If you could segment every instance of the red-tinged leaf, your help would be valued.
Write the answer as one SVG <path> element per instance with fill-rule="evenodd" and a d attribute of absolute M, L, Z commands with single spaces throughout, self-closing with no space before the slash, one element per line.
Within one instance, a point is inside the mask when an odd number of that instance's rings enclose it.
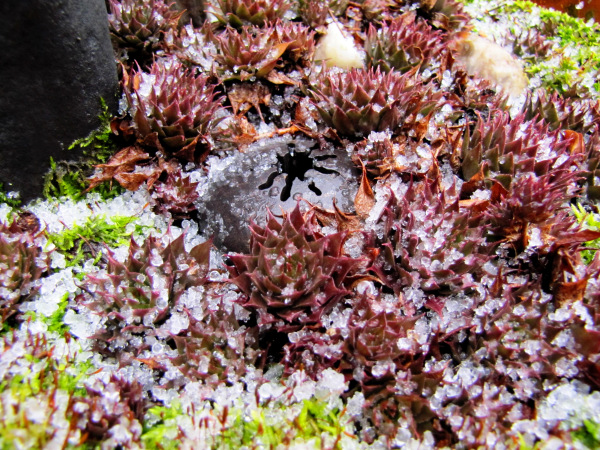
<path fill-rule="evenodd" d="M 203 161 L 209 153 L 205 152 L 201 155 L 197 155 L 196 152 L 200 136 L 196 136 L 190 143 L 182 148 L 173 155 L 183 161 L 193 161 L 199 163 Z"/>
<path fill-rule="evenodd" d="M 136 73 L 133 77 L 132 82 L 133 89 L 134 91 L 138 91 L 140 87 L 141 81 L 141 75 L 140 73 Z"/>
<path fill-rule="evenodd" d="M 464 182 L 461 187 L 460 198 L 467 198 L 471 196 L 473 192 L 484 187 L 485 176 L 484 167 L 485 163 L 480 166 L 479 171 L 472 176 L 468 181 Z"/>
<path fill-rule="evenodd" d="M 100 164 L 95 167 L 100 171 L 98 173 L 88 179 L 89 183 L 89 186 L 86 190 L 86 192 L 92 189 L 103 182 L 118 178 L 116 177 L 121 174 L 133 171 L 137 163 L 148 160 L 151 157 L 137 146 L 130 146 L 113 155 L 106 164 Z"/>
<path fill-rule="evenodd" d="M 585 242 L 594 240 L 600 238 L 600 232 L 591 230 L 582 230 L 580 231 L 563 236 L 556 240 L 555 244 L 558 246 L 577 244 Z"/>
<path fill-rule="evenodd" d="M 488 208 L 490 204 L 490 200 L 478 199 L 470 199 L 466 200 L 459 200 L 459 207 L 470 210 L 474 213 L 481 213 Z"/>
<path fill-rule="evenodd" d="M 265 86 L 259 83 L 253 84 L 248 84 L 235 85 L 228 94 L 228 97 L 235 115 L 239 114 L 243 115 L 253 107 L 259 113 L 262 121 L 262 114 L 260 108 L 260 104 L 267 106 L 270 104 L 271 95 L 269 89 Z"/>
<path fill-rule="evenodd" d="M 573 335 L 582 353 L 587 356 L 596 355 L 600 352 L 600 332 L 595 330 L 590 329 L 579 324 L 572 324 L 570 328 Z"/>

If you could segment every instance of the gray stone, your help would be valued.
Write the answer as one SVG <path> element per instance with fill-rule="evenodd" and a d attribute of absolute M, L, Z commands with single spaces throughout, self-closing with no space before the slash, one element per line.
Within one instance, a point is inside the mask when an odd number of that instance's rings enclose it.
<path fill-rule="evenodd" d="M 99 125 L 98 115 L 101 111 L 100 97 L 105 100 L 111 111 L 116 111 L 118 83 L 115 61 L 109 35 L 106 9 L 104 0 L 8 0 L 0 3 L 0 47 L 2 51 L 0 58 L 0 84 L 2 91 L 0 98 L 0 179 L 6 190 L 18 190 L 25 201 L 38 196 L 42 193 L 43 178 L 49 167 L 50 156 L 56 160 L 75 159 L 76 155 L 65 150 L 75 139 L 86 136 Z"/>
<path fill-rule="evenodd" d="M 200 228 L 206 235 L 213 236 L 215 245 L 223 251 L 248 252 L 250 232 L 248 227 L 251 219 L 262 225 L 268 208 L 275 214 L 292 210 L 301 199 L 332 210 L 334 198 L 338 207 L 345 211 L 353 211 L 353 201 L 358 188 L 359 173 L 345 150 L 320 149 L 316 142 L 303 138 L 286 137 L 259 142 L 246 151 L 212 163 L 209 173 L 209 181 L 205 187 L 205 192 L 198 204 L 198 215 L 200 219 Z"/>

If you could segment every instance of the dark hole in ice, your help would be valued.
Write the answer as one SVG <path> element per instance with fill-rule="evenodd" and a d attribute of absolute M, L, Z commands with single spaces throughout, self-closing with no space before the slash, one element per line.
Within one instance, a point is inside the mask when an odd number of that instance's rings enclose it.
<path fill-rule="evenodd" d="M 276 170 L 270 174 L 266 182 L 257 187 L 262 190 L 271 188 L 276 178 L 281 175 L 285 175 L 285 185 L 281 191 L 280 200 L 285 201 L 289 199 L 291 195 L 293 185 L 295 180 L 304 181 L 307 172 L 311 169 L 323 174 L 334 174 L 339 175 L 339 171 L 320 166 L 318 162 L 337 157 L 334 155 L 325 155 L 311 156 L 313 148 L 307 151 L 295 151 L 295 144 L 290 144 L 288 153 L 283 155 L 277 154 Z M 313 180 L 308 181 L 308 188 L 318 196 L 322 194 L 322 190 L 318 188 Z"/>
<path fill-rule="evenodd" d="M 352 211 L 354 206 L 353 200 L 358 187 L 359 172 L 346 151 L 325 142 L 320 142 L 301 136 L 288 136 L 258 142 L 243 152 L 237 152 L 225 158 L 212 161 L 206 188 L 198 204 L 198 221 L 205 235 L 212 236 L 214 245 L 224 251 L 245 253 L 249 252 L 250 229 L 250 219 L 262 227 L 268 208 L 277 215 L 282 211 L 291 211 L 302 200 L 326 209 L 333 209 L 334 205 L 344 211 Z"/>

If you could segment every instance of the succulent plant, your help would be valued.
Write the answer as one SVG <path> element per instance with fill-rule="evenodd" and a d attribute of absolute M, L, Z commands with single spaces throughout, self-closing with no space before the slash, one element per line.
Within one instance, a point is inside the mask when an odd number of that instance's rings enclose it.
<path fill-rule="evenodd" d="M 209 148 L 207 138 L 211 130 L 218 122 L 215 115 L 221 107 L 222 98 L 217 95 L 214 86 L 209 84 L 208 78 L 201 74 L 195 74 L 176 61 L 162 62 L 154 62 L 148 74 L 139 70 L 124 78 L 125 97 L 134 121 L 138 138 L 145 146 L 162 152 L 167 156 L 173 156 L 182 161 L 198 163 L 206 157 Z"/>
<path fill-rule="evenodd" d="M 532 28 L 522 33 L 513 40 L 513 53 L 518 56 L 525 58 L 529 57 L 536 58 L 545 58 L 551 50 L 553 43 L 544 36 L 536 29 Z"/>
<path fill-rule="evenodd" d="M 383 227 L 382 234 L 378 236 L 379 232 L 370 234 L 366 246 L 375 249 L 377 255 L 370 269 L 383 283 L 397 294 L 406 298 L 406 310 L 415 312 L 436 296 L 443 296 L 452 293 L 467 291 L 483 273 L 483 265 L 489 260 L 482 230 L 472 226 L 473 214 L 468 210 L 461 212 L 454 187 L 442 192 L 435 182 L 425 180 L 421 183 L 412 183 L 400 199 L 392 191 L 388 202 L 377 222 Z"/>
<path fill-rule="evenodd" d="M 385 138 L 373 141 L 368 139 L 365 139 L 356 144 L 352 157 L 357 166 L 363 165 L 368 174 L 373 178 L 379 178 L 387 176 L 398 168 L 396 157 L 400 147 L 392 141 L 387 135 Z"/>
<path fill-rule="evenodd" d="M 197 245 L 186 253 L 184 245 L 184 234 L 164 245 L 159 238 L 149 236 L 141 246 L 132 238 L 127 258 L 121 263 L 112 251 L 108 252 L 108 265 L 105 271 L 87 275 L 86 282 L 88 293 L 77 300 L 87 308 L 104 318 L 103 328 L 94 336 L 101 342 L 110 342 L 112 338 L 129 333 L 144 333 L 155 334 L 155 328 L 166 322 L 172 315 L 186 289 L 205 285 L 208 269 L 210 241 Z M 136 347 L 130 341 L 125 347 L 136 356 L 143 350 L 143 346 Z"/>
<path fill-rule="evenodd" d="M 283 0 L 260 0 L 256 1 L 250 0 L 217 0 L 213 14 L 222 25 L 228 25 L 235 28 L 241 28 L 249 25 L 262 27 L 282 18 L 289 9 L 291 5 Z"/>
<path fill-rule="evenodd" d="M 430 59 L 441 58 L 444 48 L 439 31 L 435 31 L 426 23 L 417 21 L 414 14 L 403 14 L 377 29 L 372 25 L 369 26 L 365 43 L 365 48 L 368 66 L 379 67 L 386 72 L 393 70 L 405 72 L 418 65 L 423 70 L 429 65 Z"/>
<path fill-rule="evenodd" d="M 111 38 L 117 51 L 123 53 L 122 59 L 131 63 L 136 62 L 143 67 L 151 62 L 154 54 L 163 47 L 163 38 L 166 32 L 176 28 L 181 14 L 164 0 L 109 0 L 110 13 L 108 17 Z"/>
<path fill-rule="evenodd" d="M 270 38 L 276 46 L 286 45 L 282 58 L 295 66 L 307 67 L 311 64 L 315 49 L 314 31 L 312 31 L 307 27 L 299 23 L 285 22 L 278 21 L 275 24 Z"/>
<path fill-rule="evenodd" d="M 334 129 L 342 136 L 353 139 L 367 135 L 373 131 L 384 131 L 389 130 L 395 133 L 399 127 L 410 128 L 419 114 L 425 116 L 435 108 L 438 99 L 430 92 L 430 87 L 417 80 L 410 74 L 401 75 L 395 72 L 384 74 L 378 69 L 353 69 L 348 72 L 330 72 L 325 75 L 318 86 L 313 86 L 310 92 L 311 99 L 326 124 Z"/>
<path fill-rule="evenodd" d="M 185 176 L 179 171 L 174 173 L 168 173 L 165 181 L 154 184 L 153 197 L 156 201 L 156 209 L 158 213 L 164 213 L 168 212 L 174 219 L 179 219 L 188 218 L 196 208 L 195 202 L 198 200 L 199 196 L 197 189 L 199 182 L 192 182 L 189 176 Z"/>
<path fill-rule="evenodd" d="M 28 298 L 37 290 L 35 282 L 48 270 L 49 258 L 48 253 L 43 251 L 39 234 L 23 231 L 19 225 L 20 221 L 16 220 L 9 225 L 0 221 L 0 286 L 0 324 L 4 324 L 7 320 L 17 312 L 19 303 Z"/>
<path fill-rule="evenodd" d="M 582 155 L 578 153 L 570 154 L 569 149 L 572 138 L 557 131 L 552 132 L 548 131 L 548 125 L 543 121 L 526 121 L 522 113 L 510 121 L 508 113 L 496 110 L 487 120 L 479 119 L 471 133 L 468 127 L 463 138 L 462 155 L 462 175 L 466 182 L 482 170 L 486 178 L 492 178 L 502 184 L 504 188 L 509 189 L 514 180 L 533 172 L 539 176 L 567 168 L 577 168 L 581 162 Z"/>
<path fill-rule="evenodd" d="M 349 1 L 347 0 L 298 0 L 297 3 L 298 14 L 305 24 L 314 29 L 321 29 L 326 24 L 328 16 L 330 12 L 335 16 L 342 16 L 348 7 Z"/>
<path fill-rule="evenodd" d="M 579 101 L 573 98 L 561 96 L 559 93 L 555 92 L 548 94 L 543 90 L 540 89 L 533 94 L 528 95 L 522 111 L 525 116 L 525 120 L 543 119 L 549 126 L 550 130 L 570 130 L 584 135 L 597 129 L 600 125 L 600 105 L 596 102 L 589 102 Z"/>
<path fill-rule="evenodd" d="M 456 31 L 461 29 L 469 22 L 470 18 L 465 12 L 461 3 L 454 0 L 418 0 L 413 3 L 418 5 L 417 13 L 422 16 L 435 27 L 445 31 Z"/>
<path fill-rule="evenodd" d="M 173 337 L 177 350 L 177 356 L 172 357 L 171 362 L 190 380 L 204 380 L 205 383 L 216 387 L 224 381 L 231 382 L 235 381 L 247 373 L 249 367 L 254 364 L 259 354 L 255 348 L 258 341 L 255 331 L 240 325 L 233 312 L 227 312 L 223 305 L 214 311 L 204 311 L 201 317 L 196 317 L 188 311 L 189 325 L 186 333 Z"/>
<path fill-rule="evenodd" d="M 261 325 L 283 320 L 286 326 L 281 329 L 317 323 L 322 314 L 332 308 L 347 292 L 344 284 L 348 276 L 359 267 L 360 261 L 343 255 L 343 245 L 346 238 L 346 233 L 323 235 L 317 229 L 314 213 L 301 214 L 299 204 L 290 214 L 284 214 L 282 223 L 278 222 L 273 214 L 269 211 L 264 228 L 251 223 L 251 253 L 247 255 L 241 254 L 229 254 L 231 263 L 228 267 L 234 283 L 238 286 L 247 297 L 241 302 L 242 306 L 258 312 Z"/>
<path fill-rule="evenodd" d="M 261 79 L 274 69 L 279 58 L 285 50 L 285 43 L 275 49 L 270 38 L 273 29 L 264 30 L 251 27 L 243 27 L 238 31 L 230 27 L 214 39 L 218 52 L 214 57 L 220 66 L 218 69 L 221 77 L 226 80 L 231 79 L 247 80 L 254 76 Z"/>
<path fill-rule="evenodd" d="M 396 367 L 394 362 L 402 356 L 411 352 L 399 347 L 399 339 L 405 339 L 413 328 L 419 316 L 410 317 L 401 315 L 398 311 L 388 309 L 386 305 L 373 298 L 363 297 L 353 309 L 348 321 L 349 336 L 344 341 L 343 350 L 349 360 L 353 365 L 369 372 L 369 376 L 380 378 L 385 375 L 394 374 Z M 382 360 L 391 362 L 387 370 L 380 370 L 373 367 Z"/>
<path fill-rule="evenodd" d="M 452 71 L 452 81 L 445 94 L 447 103 L 452 106 L 452 111 L 449 115 L 449 120 L 454 123 L 460 123 L 463 119 L 469 122 L 475 122 L 480 119 L 487 119 L 494 111 L 508 111 L 508 96 L 501 91 L 495 88 L 489 81 L 478 78 L 471 77 L 462 69 Z"/>
<path fill-rule="evenodd" d="M 326 24 L 329 6 L 327 1 L 321 0 L 298 0 L 298 13 L 304 23 L 313 29 L 318 29 Z"/>
<path fill-rule="evenodd" d="M 94 444 L 101 443 L 105 446 L 112 444 L 116 446 L 131 447 L 140 444 L 140 439 L 142 432 L 142 425 L 147 406 L 142 387 L 137 381 L 127 381 L 113 373 L 108 381 L 98 379 L 86 386 L 87 395 L 83 397 L 76 397 L 71 400 L 77 423 L 82 429 L 86 444 Z"/>
<path fill-rule="evenodd" d="M 385 178 L 394 173 L 411 174 L 418 177 L 422 177 L 437 170 L 437 165 L 430 145 L 402 135 L 392 139 L 389 135 L 381 136 L 382 133 L 372 133 L 368 138 L 357 143 L 353 148 L 352 159 L 358 167 L 363 166 L 369 176 L 376 179 Z"/>
<path fill-rule="evenodd" d="M 380 296 L 363 295 L 350 312 L 347 326 L 348 336 L 344 341 L 342 348 L 344 359 L 341 366 L 345 372 L 351 372 L 365 398 L 365 415 L 378 433 L 393 438 L 398 432 L 398 424 L 413 427 L 421 432 L 428 428 L 428 424 L 435 415 L 432 411 L 428 399 L 440 383 L 442 376 L 435 370 L 427 372 L 423 370 L 424 355 L 421 349 L 423 344 L 431 339 L 431 336 L 421 336 L 417 323 L 423 321 L 422 315 L 406 316 L 401 313 L 398 306 L 382 300 Z M 368 441 L 372 439 L 366 432 L 363 437 Z M 420 341 L 421 345 L 416 344 L 415 339 Z"/>
<path fill-rule="evenodd" d="M 285 367 L 286 372 L 290 374 L 298 370 L 302 370 L 309 376 L 314 379 L 325 370 L 329 368 L 337 368 L 343 358 L 342 347 L 344 340 L 339 330 L 329 329 L 325 331 L 321 330 L 313 330 L 303 329 L 300 336 L 293 336 L 290 341 L 285 345 L 283 350 L 284 354 L 282 361 Z"/>
<path fill-rule="evenodd" d="M 573 232 L 576 221 L 569 213 L 569 203 L 579 189 L 575 181 L 581 176 L 576 173 L 565 170 L 561 173 L 555 173 L 538 177 L 533 174 L 520 178 L 505 195 L 500 194 L 501 200 L 492 201 L 484 214 L 484 220 L 489 226 L 488 237 L 494 241 L 502 241 L 519 253 L 530 245 L 542 248 L 537 251 L 547 250 L 558 240 Z"/>

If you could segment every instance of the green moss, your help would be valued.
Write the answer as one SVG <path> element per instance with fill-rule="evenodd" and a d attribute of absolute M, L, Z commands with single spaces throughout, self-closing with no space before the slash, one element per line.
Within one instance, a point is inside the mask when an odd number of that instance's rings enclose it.
<path fill-rule="evenodd" d="M 591 420 L 584 420 L 583 425 L 580 429 L 572 433 L 572 437 L 574 441 L 579 442 L 589 449 L 600 449 L 600 424 L 597 423 Z"/>
<path fill-rule="evenodd" d="M 175 439 L 179 432 L 177 424 L 177 419 L 183 414 L 179 404 L 175 404 L 170 407 L 158 406 L 149 409 L 146 415 L 146 420 L 144 424 L 144 430 L 141 439 L 146 448 L 162 449 L 169 450 L 179 448 L 179 442 Z"/>
<path fill-rule="evenodd" d="M 101 244 L 105 244 L 112 247 L 127 245 L 130 238 L 134 231 L 142 231 L 139 226 L 132 230 L 126 226 L 135 221 L 135 217 L 118 216 L 114 216 L 107 220 L 104 216 L 92 216 L 82 225 L 77 225 L 60 233 L 52 234 L 48 234 L 48 239 L 65 258 L 67 267 L 77 266 L 92 256 L 96 262 L 102 257 L 102 251 Z"/>
<path fill-rule="evenodd" d="M 30 318 L 33 321 L 40 320 L 46 324 L 49 332 L 55 332 L 61 336 L 64 337 L 69 330 L 68 326 L 64 324 L 64 316 L 68 306 L 70 293 L 66 293 L 58 304 L 58 308 L 51 316 L 47 317 L 32 311 L 27 311 L 24 315 L 26 320 Z"/>
<path fill-rule="evenodd" d="M 8 205 L 13 208 L 17 208 L 21 205 L 21 201 L 18 196 L 13 196 L 6 192 L 5 192 L 3 183 L 0 183 L 0 203 L 4 203 Z"/>
<path fill-rule="evenodd" d="M 540 16 L 546 29 L 555 29 L 555 35 L 559 37 L 561 45 L 565 46 L 569 44 L 580 44 L 584 43 L 589 46 L 596 45 L 600 45 L 600 28 L 595 22 L 586 22 L 581 19 L 575 18 L 561 12 L 542 8 L 540 11 Z"/>
<path fill-rule="evenodd" d="M 68 424 L 71 419 L 70 404 L 69 397 L 86 395 L 83 387 L 82 380 L 87 377 L 91 369 L 91 363 L 87 362 L 75 365 L 67 359 L 58 361 L 53 357 L 54 347 L 39 336 L 30 336 L 24 343 L 26 351 L 21 360 L 10 363 L 0 380 L 0 448 L 45 448 L 52 440 L 56 432 L 55 428 L 58 423 Z M 30 420 L 33 414 L 36 420 Z"/>
<path fill-rule="evenodd" d="M 579 223 L 583 225 L 585 228 L 596 231 L 600 231 L 600 214 L 595 214 L 589 213 L 579 204 L 571 206 L 572 210 Z M 588 248 L 582 251 L 581 253 L 585 263 L 588 264 L 592 261 L 598 248 L 600 250 L 600 239 L 596 239 L 596 240 L 588 242 L 584 245 Z"/>
<path fill-rule="evenodd" d="M 488 15 L 499 21 L 518 24 L 518 27 L 513 26 L 510 33 L 514 36 L 518 36 L 517 28 L 535 28 L 549 41 L 555 45 L 552 51 L 544 58 L 523 58 L 525 70 L 530 76 L 539 75 L 541 79 L 541 87 L 562 94 L 567 94 L 581 80 L 586 79 L 587 86 L 578 86 L 579 90 L 591 89 L 600 92 L 600 83 L 594 81 L 600 68 L 600 26 L 593 22 L 588 22 L 557 11 L 543 8 L 530 1 L 518 1 L 511 2 L 492 1 L 486 9 Z M 528 23 L 531 16 L 539 16 L 539 24 L 533 25 Z M 478 21 L 475 17 L 472 24 L 477 31 Z M 536 23 L 537 19 L 530 22 Z M 480 30 L 485 33 L 485 29 Z"/>
<path fill-rule="evenodd" d="M 83 197 L 88 186 L 87 177 L 92 174 L 94 165 L 105 163 L 112 155 L 118 151 L 119 147 L 114 140 L 114 135 L 111 130 L 110 125 L 113 116 L 109 111 L 105 101 L 101 98 L 102 113 L 98 116 L 102 124 L 87 136 L 74 141 L 68 148 L 69 150 L 80 149 L 84 156 L 81 161 L 75 163 L 62 161 L 57 164 L 51 157 L 50 164 L 51 169 L 45 180 L 43 193 L 46 198 L 59 198 L 65 196 L 77 200 Z M 111 185 L 105 182 L 90 191 L 98 193 L 105 199 L 113 198 L 125 191 L 117 184 Z"/>
<path fill-rule="evenodd" d="M 308 448 L 340 448 L 340 442 L 342 435 L 352 436 L 346 430 L 349 420 L 343 411 L 336 409 L 330 409 L 327 404 L 315 398 L 305 400 L 299 405 L 286 406 L 281 404 L 261 407 L 251 413 L 249 418 L 240 411 L 229 412 L 234 418 L 232 424 L 227 426 L 218 437 L 213 448 L 233 449 L 246 446 L 254 448 L 259 447 L 273 448 L 281 444 L 289 444 L 293 442 L 305 442 Z"/>

